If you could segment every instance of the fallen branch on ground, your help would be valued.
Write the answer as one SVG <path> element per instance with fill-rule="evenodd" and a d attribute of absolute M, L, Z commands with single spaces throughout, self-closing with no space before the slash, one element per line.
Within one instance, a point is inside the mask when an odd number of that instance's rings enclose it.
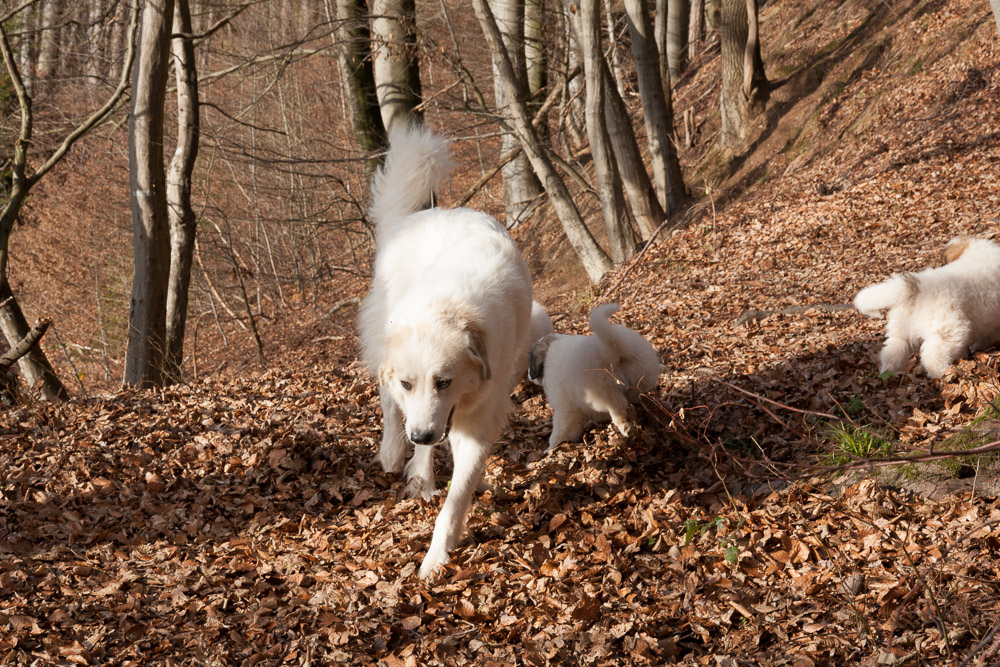
<path fill-rule="evenodd" d="M 744 312 L 735 322 L 735 326 L 740 326 L 752 321 L 758 321 L 763 319 L 772 315 L 782 315 L 801 314 L 813 310 L 823 310 L 832 312 L 850 310 L 855 307 L 851 304 L 814 304 L 810 305 L 794 306 L 771 311 L 750 309 Z"/>

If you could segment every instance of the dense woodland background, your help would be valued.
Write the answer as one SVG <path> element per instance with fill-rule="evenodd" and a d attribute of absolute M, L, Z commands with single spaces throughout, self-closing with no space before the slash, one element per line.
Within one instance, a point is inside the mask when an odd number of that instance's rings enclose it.
<path fill-rule="evenodd" d="M 7 374 L 8 401 L 0 415 L 0 664 L 416 664 L 991 665 L 1000 660 L 1000 505 L 997 500 L 998 366 L 995 349 L 960 361 L 940 380 L 929 380 L 916 365 L 892 378 L 876 373 L 881 323 L 844 308 L 858 290 L 893 273 L 935 264 L 947 240 L 958 234 L 994 235 L 1000 220 L 1000 25 L 985 0 L 771 1 L 759 5 L 759 56 L 746 47 L 748 2 L 417 2 L 408 37 L 379 42 L 383 21 L 406 2 L 147 2 L 0 2 L 7 76 L 0 79 L 1 239 L 2 325 L 7 334 L 16 304 L 26 324 L 50 319 L 39 346 L 64 389 L 52 390 L 41 376 Z M 365 214 L 368 178 L 384 144 L 357 122 L 355 78 L 381 49 L 419 67 L 419 97 L 410 77 L 401 108 L 452 137 L 457 170 L 439 204 L 475 206 L 505 220 L 533 270 L 537 294 L 564 332 L 583 332 L 592 305 L 612 299 L 624 305 L 618 317 L 654 342 L 664 363 L 660 389 L 641 402 L 642 433 L 628 440 L 598 427 L 580 444 L 543 456 L 551 413 L 535 387 L 519 387 L 512 421 L 488 467 L 493 488 L 474 503 L 467 538 L 440 579 L 425 585 L 415 577 L 440 503 L 403 499 L 401 480 L 383 473 L 373 458 L 380 424 L 376 387 L 357 362 L 356 302 L 367 290 L 373 246 Z M 171 367 L 165 303 L 149 309 L 152 336 L 135 336 L 136 275 L 163 275 L 163 243 L 137 248 L 135 230 L 169 225 L 167 207 L 144 219 L 136 164 L 167 166 L 190 120 L 174 72 L 197 73 L 197 156 L 190 179 L 191 275 L 180 363 Z M 162 68 L 164 103 L 136 88 L 145 40 L 130 62 L 129 35 L 151 27 L 146 10 L 176 5 L 190 10 L 190 29 L 160 29 L 160 52 L 190 46 L 188 67 Z M 526 44 L 509 48 L 508 96 L 483 15 L 525 11 Z M 136 127 L 143 98 L 162 111 L 163 142 Z M 659 76 L 667 135 L 652 122 L 650 68 Z M 656 59 L 641 49 L 634 16 L 647 15 Z M 547 162 L 566 190 L 529 182 Z M 164 357 L 140 373 L 128 360 Z M 451 472 L 444 453 L 437 462 L 442 486 Z M 642 169 L 626 158 L 630 136 Z"/>

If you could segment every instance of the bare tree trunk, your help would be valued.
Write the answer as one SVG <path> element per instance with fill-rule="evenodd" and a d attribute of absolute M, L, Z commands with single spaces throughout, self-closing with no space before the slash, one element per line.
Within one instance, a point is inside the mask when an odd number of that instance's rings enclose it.
<path fill-rule="evenodd" d="M 748 3 L 754 0 L 723 0 L 721 18 L 722 64 L 722 87 L 720 96 L 721 126 L 720 142 L 722 146 L 732 146 L 745 140 L 749 131 L 751 115 L 757 103 L 766 99 L 767 85 L 759 50 L 759 38 L 754 45 L 749 43 L 750 22 L 748 18 Z M 749 96 L 745 93 L 747 77 L 745 71 L 748 62 L 751 62 Z M 748 56 L 748 45 L 752 50 L 752 56 Z"/>
<path fill-rule="evenodd" d="M 389 134 L 397 124 L 410 122 L 411 118 L 421 116 L 414 108 L 420 103 L 422 96 L 416 34 L 415 0 L 374 0 L 373 7 L 374 78 L 383 122 Z"/>
<path fill-rule="evenodd" d="M 41 31 L 37 64 L 37 79 L 44 80 L 54 75 L 58 64 L 58 48 L 60 39 L 59 18 L 61 0 L 45 0 L 42 9 L 39 27 Z"/>
<path fill-rule="evenodd" d="M 18 53 L 19 66 L 25 91 L 28 96 L 33 95 L 33 88 L 37 58 L 38 44 L 38 35 L 36 29 L 39 19 L 35 7 L 27 7 L 24 14 L 24 33 L 20 38 Z"/>
<path fill-rule="evenodd" d="M 603 92 L 604 121 L 614 154 L 615 165 L 642 239 L 648 238 L 666 217 L 645 167 L 635 136 L 628 110 L 617 90 L 607 61 L 602 57 L 599 61 L 604 84 Z M 571 19 L 576 39 L 582 42 L 581 35 L 583 29 L 580 21 Z M 573 16 L 567 1 L 567 16 Z"/>
<path fill-rule="evenodd" d="M 338 44 L 338 57 L 346 102 L 354 133 L 355 141 L 360 152 L 366 156 L 365 168 L 369 181 L 381 160 L 376 156 L 384 148 L 386 141 L 386 131 L 380 111 L 373 70 L 371 46 L 371 36 L 368 23 L 368 10 L 366 0 L 336 0 L 336 11 L 337 27 L 335 40 Z M 324 0 L 328 19 L 333 22 L 330 0 Z"/>
<path fill-rule="evenodd" d="M 85 28 L 85 40 L 86 48 L 85 55 L 84 72 L 86 76 L 92 79 L 97 79 L 102 73 L 101 62 L 107 46 L 105 27 L 102 23 L 102 0 L 88 0 L 86 4 L 87 8 Z"/>
<path fill-rule="evenodd" d="M 50 401 L 67 399 L 69 395 L 63 384 L 56 374 L 40 345 L 33 345 L 27 353 L 19 358 L 19 366 L 27 385 L 37 388 L 41 397 L 45 400 Z M 14 296 L 8 281 L 4 278 L 0 283 L 0 301 L 8 301 L 0 310 L 0 326 L 9 345 L 13 348 L 30 333 L 31 329 Z"/>
<path fill-rule="evenodd" d="M 652 33 L 653 27 L 650 20 L 646 0 L 626 0 L 625 5 L 629 20 L 629 25 L 646 130 L 654 176 L 654 182 L 661 206 L 668 216 L 678 210 L 686 195 L 683 178 L 675 145 L 672 139 L 674 122 L 670 86 L 664 84 L 660 76 L 658 55 Z M 649 235 L 643 233 L 644 240 Z"/>
<path fill-rule="evenodd" d="M 648 174 L 637 142 L 628 109 L 614 87 L 606 61 L 603 62 L 605 121 L 615 158 L 616 164 L 629 205 L 643 239 L 648 238 L 665 218 L 664 212 Z"/>
<path fill-rule="evenodd" d="M 193 172 L 198 152 L 200 129 L 198 88 L 190 10 L 187 0 L 175 0 L 171 45 L 177 94 L 177 143 L 166 176 L 167 206 L 170 241 L 170 263 L 167 294 L 165 331 L 167 356 L 165 365 L 168 380 L 179 383 L 181 376 L 192 261 L 197 223 L 191 200 Z"/>
<path fill-rule="evenodd" d="M 746 5 L 748 20 L 748 34 L 746 46 L 744 51 L 743 80 L 743 94 L 752 103 L 765 99 L 767 95 L 767 88 L 768 82 L 765 75 L 760 50 L 760 44 L 758 10 L 757 0 L 746 0 Z"/>
<path fill-rule="evenodd" d="M 565 119 L 565 126 L 573 146 L 573 150 L 579 150 L 585 145 L 586 141 L 584 134 L 585 118 L 584 105 L 582 101 L 583 89 L 582 63 L 578 41 L 578 29 L 576 25 L 575 13 L 571 10 L 568 3 L 563 2 L 564 10 L 563 17 L 566 60 L 565 69 L 568 74 L 564 86 L 563 115 Z M 572 75 L 577 71 L 581 73 L 577 75 Z"/>
<path fill-rule="evenodd" d="M 670 81 L 670 76 L 667 52 L 668 16 L 668 0 L 654 0 L 654 34 L 656 46 L 659 57 L 659 66 L 661 79 L 664 83 L 664 85 L 668 85 Z"/>
<path fill-rule="evenodd" d="M 547 37 L 544 33 L 544 0 L 526 0 L 525 5 L 524 34 L 524 46 L 528 91 L 536 103 L 538 94 L 548 84 L 548 64 L 546 43 Z"/>
<path fill-rule="evenodd" d="M 721 122 L 720 145 L 729 146 L 742 142 L 746 135 L 749 118 L 748 100 L 743 96 L 743 60 L 747 37 L 747 17 L 745 7 L 745 0 L 723 0 L 721 18 L 721 70 L 722 82 L 720 98 Z"/>
<path fill-rule="evenodd" d="M 693 62 L 698 55 L 705 36 L 705 13 L 704 0 L 691 0 L 690 17 L 688 28 L 688 63 Z"/>
<path fill-rule="evenodd" d="M 611 91 L 606 89 L 603 71 L 605 64 L 601 43 L 600 12 L 597 0 L 581 0 L 580 5 L 580 34 L 585 73 L 586 97 L 585 105 L 588 135 L 596 176 L 595 185 L 599 192 L 611 257 L 617 266 L 633 255 L 637 244 L 626 214 L 618 173 L 605 122 L 605 98 Z"/>
<path fill-rule="evenodd" d="M 130 184 L 134 242 L 134 272 L 132 284 L 124 383 L 143 387 L 161 386 L 165 380 L 166 341 L 166 306 L 170 264 L 170 247 L 163 148 L 163 126 L 170 37 L 174 6 L 174 0 L 146 0 L 142 18 L 136 62 L 132 78 L 132 107 L 130 115 L 129 140 Z"/>
<path fill-rule="evenodd" d="M 998 32 L 1000 32 L 1000 0 L 990 0 L 990 3 L 995 20 L 997 24 Z"/>
<path fill-rule="evenodd" d="M 541 191 L 541 186 L 530 166 L 527 156 L 522 152 L 501 169 L 504 184 L 506 217 L 506 226 L 510 229 L 517 227 L 524 220 Z M 524 0 L 490 0 L 490 4 L 517 78 L 519 90 L 527 90 L 527 77 L 524 35 Z M 497 110 L 507 118 L 510 114 L 506 108 L 510 102 L 505 95 L 505 86 L 498 80 L 501 76 L 495 55 L 493 59 L 494 93 Z M 510 133 L 505 133 L 502 138 L 501 154 L 507 154 L 520 144 L 517 137 Z"/>
<path fill-rule="evenodd" d="M 523 149 L 528 156 L 532 166 L 542 182 L 569 240 L 591 281 L 597 283 L 611 267 L 610 260 L 591 235 L 574 204 L 567 188 L 552 164 L 534 129 L 522 96 L 518 96 L 517 79 L 498 27 L 486 0 L 472 0 L 474 9 L 491 52 L 497 58 L 501 75 L 499 80 L 504 87 L 509 103 L 510 119 L 515 128 Z"/>
<path fill-rule="evenodd" d="M 689 18 L 689 9 L 687 0 L 668 0 L 667 19 L 667 58 L 670 77 L 670 81 L 678 81 L 686 66 L 687 38 Z"/>

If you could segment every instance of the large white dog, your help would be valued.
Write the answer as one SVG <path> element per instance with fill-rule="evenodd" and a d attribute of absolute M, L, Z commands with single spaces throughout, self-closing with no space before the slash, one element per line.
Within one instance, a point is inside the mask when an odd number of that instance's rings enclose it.
<path fill-rule="evenodd" d="M 419 571 L 423 579 L 448 560 L 463 531 L 472 496 L 482 477 L 491 446 L 500 434 L 512 406 L 509 396 L 528 364 L 532 287 L 528 267 L 502 225 L 485 213 L 464 209 L 425 208 L 450 169 L 446 141 L 420 126 L 393 132 L 384 168 L 375 176 L 370 214 L 376 225 L 376 259 L 372 289 L 361 306 L 360 325 L 363 360 L 378 378 L 384 430 L 378 458 L 386 472 L 401 472 L 411 441 L 415 452 L 405 467 L 408 493 L 428 499 L 434 494 L 433 447 L 449 438 L 455 468 L 444 505 L 437 519 L 431 544 Z"/>
<path fill-rule="evenodd" d="M 883 282 L 863 289 L 855 296 L 854 305 L 862 314 L 880 318 L 882 309 L 888 309 L 885 344 L 880 354 L 881 371 L 900 372 L 918 348 L 921 364 L 930 377 L 940 377 L 955 360 L 971 351 L 987 348 L 1000 341 L 1000 246 L 986 239 L 963 236 L 951 239 L 944 250 L 946 265 L 914 273 L 898 274 Z"/>
<path fill-rule="evenodd" d="M 628 416 L 629 404 L 638 400 L 639 393 L 651 392 L 658 384 L 660 365 L 658 354 L 650 343 L 634 330 L 608 321 L 619 308 L 618 304 L 611 303 L 596 307 L 590 314 L 590 324 L 594 336 L 549 334 L 534 343 L 530 353 L 529 379 L 542 386 L 553 411 L 553 425 L 548 451 L 565 441 L 578 441 L 589 424 L 611 420 L 623 435 L 629 436 L 632 427 Z"/>

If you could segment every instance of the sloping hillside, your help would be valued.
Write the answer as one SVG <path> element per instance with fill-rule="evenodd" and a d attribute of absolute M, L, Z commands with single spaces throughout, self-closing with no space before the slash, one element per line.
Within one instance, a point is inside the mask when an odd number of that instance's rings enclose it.
<path fill-rule="evenodd" d="M 469 534 L 440 578 L 426 585 L 415 577 L 442 500 L 404 500 L 400 478 L 384 474 L 373 459 L 380 423 L 376 389 L 356 362 L 355 309 L 331 307 L 364 291 L 362 279 L 331 284 L 327 303 L 303 304 L 299 319 L 272 323 L 266 332 L 280 352 L 267 370 L 248 365 L 163 392 L 122 392 L 56 406 L 31 404 L 0 414 L 0 658 L 6 664 L 654 665 L 993 664 L 999 659 L 1000 515 L 993 458 L 897 467 L 891 476 L 864 466 L 851 474 L 822 468 L 857 456 L 864 434 L 878 434 L 874 454 L 897 456 L 991 442 L 998 381 L 996 350 L 961 361 L 942 380 L 929 380 L 918 367 L 885 379 L 876 373 L 881 323 L 831 306 L 850 302 L 857 290 L 894 272 L 932 265 L 952 235 L 995 233 L 1000 213 L 1000 44 L 987 4 L 942 0 L 885 3 L 776 0 L 762 9 L 765 63 L 775 87 L 749 147 L 726 160 L 711 148 L 716 129 L 717 58 L 709 51 L 678 84 L 676 111 L 693 108 L 699 131 L 683 165 L 696 202 L 692 211 L 597 289 L 578 287 L 564 248 L 545 221 L 516 232 L 538 273 L 538 291 L 565 331 L 580 330 L 593 303 L 620 300 L 619 317 L 655 342 L 664 365 L 660 391 L 642 400 L 643 429 L 630 440 L 604 428 L 545 457 L 549 413 L 541 394 L 521 386 L 517 412 L 488 465 L 492 489 L 479 497 L 469 517 Z M 236 343 L 210 360 L 253 357 Z M 437 462 L 442 487 L 449 477 L 446 453 Z"/>

